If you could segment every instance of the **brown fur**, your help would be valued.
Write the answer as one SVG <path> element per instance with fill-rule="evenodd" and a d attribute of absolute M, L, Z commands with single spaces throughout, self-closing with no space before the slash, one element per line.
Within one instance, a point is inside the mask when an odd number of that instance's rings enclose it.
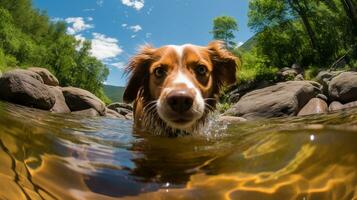
<path fill-rule="evenodd" d="M 212 41 L 207 47 L 195 46 L 189 46 L 184 49 L 182 59 L 179 58 L 175 50 L 167 46 L 156 48 L 146 45 L 141 48 L 138 54 L 131 59 L 127 68 L 127 71 L 130 75 L 128 84 L 124 93 L 124 101 L 128 103 L 134 102 L 134 120 L 135 126 L 154 133 L 167 135 L 174 134 L 181 131 L 170 128 L 165 123 L 155 112 L 155 105 L 153 102 L 158 99 L 161 94 L 163 88 L 171 86 L 173 77 L 179 70 L 183 72 L 200 92 L 205 101 L 205 113 L 202 118 L 198 120 L 190 130 L 185 130 L 185 132 L 195 132 L 200 126 L 204 124 L 207 114 L 215 108 L 216 103 L 219 93 L 221 87 L 235 83 L 236 79 L 236 70 L 238 59 L 225 49 L 221 41 Z M 164 67 L 168 72 L 166 77 L 160 79 L 153 75 L 154 71 L 158 67 Z M 204 65 L 207 69 L 207 74 L 203 76 L 196 76 L 194 70 L 197 65 Z M 185 87 L 185 86 L 176 85 L 175 87 Z"/>

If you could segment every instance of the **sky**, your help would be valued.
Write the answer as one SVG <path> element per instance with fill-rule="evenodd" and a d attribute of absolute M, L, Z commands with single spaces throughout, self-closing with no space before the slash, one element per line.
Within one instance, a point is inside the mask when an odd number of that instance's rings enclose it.
<path fill-rule="evenodd" d="M 235 33 L 237 44 L 242 44 L 255 34 L 247 27 L 248 18 L 247 16 L 249 0 L 33 0 L 34 6 L 39 9 L 47 13 L 52 21 L 64 21 L 68 24 L 67 33 L 73 35 L 78 40 L 92 40 L 92 45 L 91 54 L 103 62 L 109 69 L 110 73 L 105 83 L 109 85 L 125 86 L 127 77 L 123 76 L 124 68 L 131 56 L 135 55 L 140 45 L 148 43 L 156 47 L 170 44 L 174 44 L 178 45 L 188 43 L 199 45 L 207 45 L 212 39 L 210 32 L 212 28 L 212 22 L 215 17 L 225 15 L 234 17 L 237 21 L 239 26 L 239 31 Z"/>

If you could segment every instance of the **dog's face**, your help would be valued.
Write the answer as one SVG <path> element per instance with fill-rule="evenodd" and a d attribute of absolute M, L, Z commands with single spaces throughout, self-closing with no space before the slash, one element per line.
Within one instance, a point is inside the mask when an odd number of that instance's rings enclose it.
<path fill-rule="evenodd" d="M 197 46 L 189 44 L 178 46 L 171 45 L 158 48 L 153 48 L 149 46 L 145 46 L 141 49 L 140 53 L 132 58 L 128 68 L 131 74 L 130 79 L 124 94 L 124 101 L 131 102 L 140 97 L 144 100 L 144 108 L 148 109 L 155 109 L 160 119 L 168 126 L 175 129 L 185 130 L 190 128 L 198 121 L 204 117 L 208 110 L 213 109 L 215 105 L 215 100 L 221 86 L 231 84 L 235 82 L 236 66 L 236 58 L 226 50 L 222 48 L 222 42 L 212 42 L 206 47 Z"/>

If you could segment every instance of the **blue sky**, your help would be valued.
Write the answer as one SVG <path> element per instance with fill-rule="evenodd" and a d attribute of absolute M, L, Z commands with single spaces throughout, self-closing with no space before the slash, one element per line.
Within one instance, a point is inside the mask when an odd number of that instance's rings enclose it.
<path fill-rule="evenodd" d="M 33 0 L 34 6 L 47 12 L 49 16 L 52 20 L 62 20 L 68 23 L 67 33 L 74 35 L 79 40 L 87 39 L 92 41 L 92 55 L 96 57 L 106 64 L 110 71 L 106 84 L 121 86 L 125 85 L 126 79 L 123 75 L 123 68 L 131 56 L 134 55 L 140 45 L 147 43 L 157 46 L 172 44 L 179 44 L 190 43 L 200 45 L 205 45 L 212 39 L 212 35 L 209 33 L 212 28 L 212 21 L 214 17 L 225 15 L 231 16 L 237 19 L 240 29 L 236 34 L 236 43 L 242 43 L 249 39 L 253 34 L 247 26 L 248 0 Z"/>

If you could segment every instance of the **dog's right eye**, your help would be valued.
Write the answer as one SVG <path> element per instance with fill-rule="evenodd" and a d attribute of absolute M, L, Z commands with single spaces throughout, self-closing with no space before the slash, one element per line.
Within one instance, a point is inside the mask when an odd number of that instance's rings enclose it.
<path fill-rule="evenodd" d="M 154 72 L 154 73 L 157 78 L 161 78 L 165 76 L 166 76 L 167 71 L 166 70 L 166 69 L 162 67 L 159 67 L 155 69 Z"/>

